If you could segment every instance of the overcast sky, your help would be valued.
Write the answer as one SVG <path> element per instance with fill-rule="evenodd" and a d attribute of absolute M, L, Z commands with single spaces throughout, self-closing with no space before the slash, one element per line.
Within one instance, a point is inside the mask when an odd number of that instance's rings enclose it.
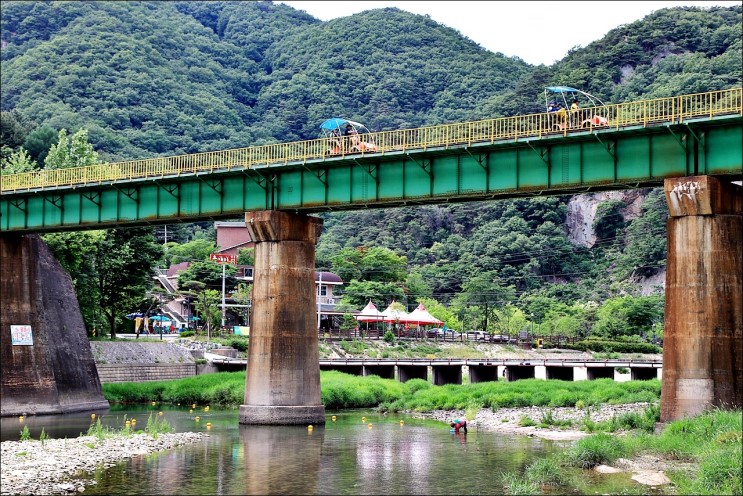
<path fill-rule="evenodd" d="M 375 8 L 394 7 L 416 14 L 429 15 L 433 20 L 455 29 L 488 50 L 518 57 L 531 64 L 550 64 L 564 57 L 570 49 L 578 45 L 584 46 L 601 38 L 613 28 L 641 19 L 655 10 L 677 6 L 699 6 L 703 7 L 740 5 L 740 0 L 734 1 L 711 0 L 706 1 L 469 1 L 278 1 L 325 21 Z M 558 35 L 545 35 L 554 32 L 554 22 L 559 19 L 564 27 Z"/>

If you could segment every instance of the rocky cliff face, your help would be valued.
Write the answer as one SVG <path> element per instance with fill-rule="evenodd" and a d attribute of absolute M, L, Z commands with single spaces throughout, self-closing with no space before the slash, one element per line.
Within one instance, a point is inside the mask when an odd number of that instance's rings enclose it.
<path fill-rule="evenodd" d="M 622 201 L 625 205 L 620 211 L 624 221 L 627 222 L 640 216 L 643 203 L 650 190 L 646 189 L 634 189 L 623 191 L 611 191 L 577 195 L 571 198 L 568 204 L 568 211 L 566 222 L 569 238 L 573 244 L 590 248 L 594 246 L 596 239 L 593 225 L 598 205 L 603 202 L 614 200 Z M 664 291 L 666 270 L 664 269 L 649 278 L 643 278 L 633 281 L 640 288 L 641 295 L 648 295 Z"/>
<path fill-rule="evenodd" d="M 611 191 L 577 195 L 571 198 L 568 204 L 568 212 L 566 222 L 569 238 L 573 244 L 591 248 L 595 243 L 596 237 L 593 226 L 598 205 L 603 202 L 613 200 L 619 200 L 625 203 L 625 207 L 620 210 L 625 222 L 638 217 L 641 213 L 641 208 L 648 191 L 634 189 L 623 191 Z"/>

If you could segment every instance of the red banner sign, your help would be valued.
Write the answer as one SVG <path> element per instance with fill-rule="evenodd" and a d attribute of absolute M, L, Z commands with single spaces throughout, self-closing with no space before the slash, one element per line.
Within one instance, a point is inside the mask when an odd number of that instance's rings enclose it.
<path fill-rule="evenodd" d="M 215 262 L 219 264 L 230 264 L 237 265 L 237 259 L 236 255 L 221 254 L 214 253 L 210 254 L 210 259 Z"/>

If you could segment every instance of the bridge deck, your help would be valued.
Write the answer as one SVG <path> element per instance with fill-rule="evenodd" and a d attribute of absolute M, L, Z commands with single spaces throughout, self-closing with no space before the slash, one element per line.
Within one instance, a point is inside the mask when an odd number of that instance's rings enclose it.
<path fill-rule="evenodd" d="M 609 125 L 595 126 L 591 120 L 586 127 L 557 122 L 554 114 L 536 114 L 361 135 L 368 142 L 375 142 L 376 152 L 341 150 L 332 154 L 329 138 L 82 167 L 2 176 L 0 187 L 0 231 L 41 232 L 169 223 L 178 220 L 226 219 L 250 211 L 273 209 L 307 212 L 467 201 L 660 185 L 665 178 L 699 175 L 743 176 L 742 88 L 582 109 L 586 116 L 599 116 Z"/>

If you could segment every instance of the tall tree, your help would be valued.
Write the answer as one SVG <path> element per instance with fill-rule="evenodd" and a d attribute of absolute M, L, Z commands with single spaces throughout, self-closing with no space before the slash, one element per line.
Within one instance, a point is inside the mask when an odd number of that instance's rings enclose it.
<path fill-rule="evenodd" d="M 60 129 L 58 136 L 57 143 L 51 146 L 44 162 L 46 169 L 58 169 L 89 166 L 98 163 L 98 153 L 93 150 L 93 146 L 88 141 L 88 131 L 85 129 L 81 129 L 68 138 L 66 129 Z"/>
<path fill-rule="evenodd" d="M 162 246 L 157 243 L 151 228 L 134 228 L 132 229 L 114 229 L 107 231 L 104 238 L 97 244 L 96 259 L 97 280 L 101 307 L 108 321 L 111 338 L 115 338 L 118 325 L 130 309 L 137 307 L 143 296 L 153 285 L 151 273 L 162 259 Z"/>

